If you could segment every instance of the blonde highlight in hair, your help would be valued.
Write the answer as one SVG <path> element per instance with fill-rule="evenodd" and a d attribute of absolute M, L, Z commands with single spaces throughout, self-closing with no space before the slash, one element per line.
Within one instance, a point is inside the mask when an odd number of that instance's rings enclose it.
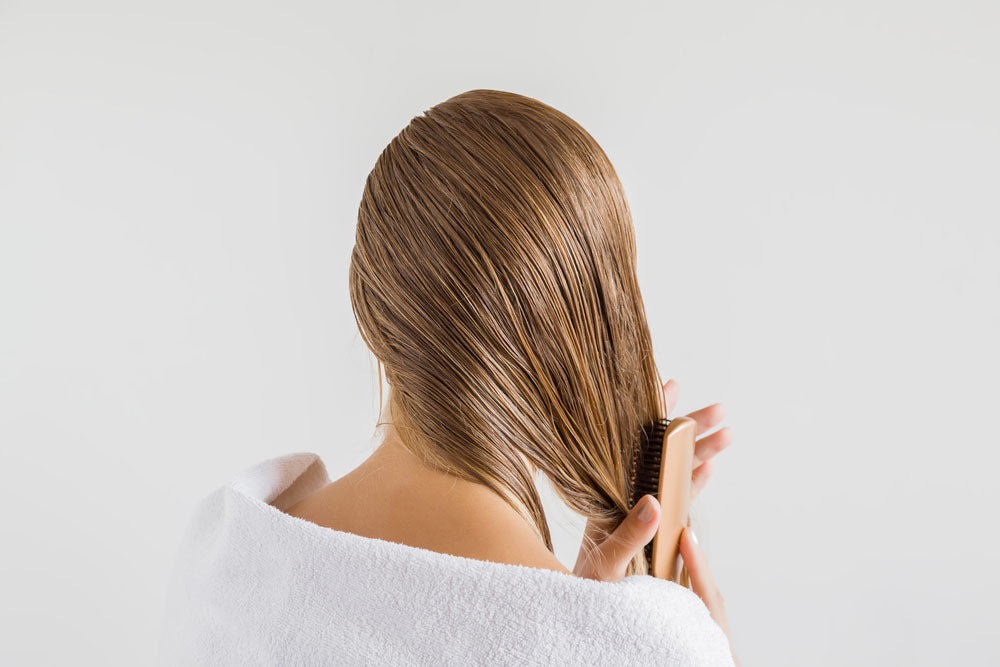
<path fill-rule="evenodd" d="M 453 97 L 416 116 L 384 149 L 365 182 L 349 276 L 352 306 L 363 339 L 384 368 L 390 388 L 389 411 L 402 443 L 430 464 L 493 489 L 529 520 L 550 551 L 553 545 L 535 482 L 535 470 L 543 472 L 564 502 L 608 533 L 627 515 L 632 460 L 641 426 L 667 415 L 636 275 L 636 249 L 630 210 L 616 172 L 598 143 L 571 118 L 538 100 L 504 91 L 472 90 Z M 646 572 L 641 553 L 630 563 L 629 574 Z"/>

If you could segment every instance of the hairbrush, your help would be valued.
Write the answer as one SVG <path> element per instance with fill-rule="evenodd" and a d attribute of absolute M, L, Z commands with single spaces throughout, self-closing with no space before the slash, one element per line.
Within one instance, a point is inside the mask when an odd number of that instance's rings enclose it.
<path fill-rule="evenodd" d="M 657 420 L 641 430 L 636 454 L 632 464 L 632 491 L 629 505 L 630 509 L 645 495 L 650 494 L 657 498 L 661 507 L 660 524 L 653 538 L 643 549 L 650 575 L 690 587 L 686 569 L 679 558 L 679 540 L 684 527 L 688 525 L 691 495 L 691 475 L 695 444 L 696 422 L 687 416 Z"/>

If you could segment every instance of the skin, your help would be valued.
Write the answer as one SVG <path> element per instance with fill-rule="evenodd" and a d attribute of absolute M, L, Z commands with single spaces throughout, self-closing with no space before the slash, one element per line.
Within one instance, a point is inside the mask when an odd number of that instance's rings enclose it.
<path fill-rule="evenodd" d="M 378 538 L 439 552 L 482 560 L 540 568 L 603 581 L 617 581 L 624 577 L 629 560 L 653 538 L 659 522 L 660 506 L 653 496 L 644 496 L 611 535 L 588 550 L 583 544 L 572 572 L 566 569 L 539 539 L 532 526 L 501 497 L 483 485 L 430 468 L 401 444 L 391 428 L 382 444 L 358 467 L 292 506 L 285 512 L 325 527 L 369 537 Z M 692 470 L 692 497 L 697 496 L 711 477 L 714 466 L 713 458 L 732 442 L 732 432 L 727 426 L 705 436 L 725 418 L 722 405 L 717 403 L 687 414 L 697 422 L 695 455 Z M 693 591 L 704 601 L 714 619 L 729 636 L 724 603 L 693 532 L 687 528 L 682 535 L 680 551 L 690 576 Z M 679 397 L 679 385 L 672 379 L 662 386 L 670 415 Z M 588 522 L 585 532 L 598 540 L 596 529 Z"/>

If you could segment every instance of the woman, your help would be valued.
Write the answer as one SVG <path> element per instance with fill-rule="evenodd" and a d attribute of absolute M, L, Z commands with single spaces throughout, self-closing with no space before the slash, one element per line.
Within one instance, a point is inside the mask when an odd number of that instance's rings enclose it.
<path fill-rule="evenodd" d="M 569 117 L 534 99 L 501 91 L 472 90 L 449 99 L 414 118 L 384 149 L 365 183 L 349 277 L 352 306 L 363 338 L 379 361 L 389 382 L 382 443 L 361 466 L 331 484 L 321 459 L 311 454 L 285 456 L 256 466 L 204 501 L 180 552 L 171 591 L 163 649 L 165 662 L 232 664 L 732 664 L 722 600 L 691 531 L 684 532 L 680 546 L 695 591 L 647 575 L 642 550 L 657 528 L 660 507 L 651 495 L 629 508 L 630 464 L 641 425 L 667 415 L 677 400 L 677 384 L 661 385 L 636 276 L 636 250 L 630 211 L 614 168 L 593 138 Z M 541 471 L 568 506 L 589 519 L 574 572 L 557 561 L 534 479 Z M 691 481 L 696 493 L 712 473 L 710 458 L 730 442 L 728 428 L 700 438 Z M 691 413 L 704 433 L 721 421 L 721 405 Z"/>

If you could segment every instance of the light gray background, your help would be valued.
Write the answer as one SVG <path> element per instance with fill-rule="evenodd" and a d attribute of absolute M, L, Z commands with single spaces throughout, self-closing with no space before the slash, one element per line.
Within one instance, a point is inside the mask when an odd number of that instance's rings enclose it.
<path fill-rule="evenodd" d="M 3 527 L 0 663 L 139 664 L 151 659 L 172 552 L 195 502 L 241 470 L 264 458 L 300 451 L 318 451 L 337 477 L 366 457 L 378 407 L 374 364 L 356 331 L 347 294 L 347 268 L 363 181 L 382 148 L 414 114 L 472 87 L 533 95 L 573 116 L 602 144 L 618 170 L 634 211 L 641 278 L 661 372 L 682 384 L 681 413 L 721 400 L 736 437 L 696 509 L 702 538 L 728 605 L 735 645 L 745 665 L 997 664 L 997 454 L 1000 130 L 1000 15 L 996 3 L 859 1 L 650 3 L 6 2 L 0 4 L 0 485 Z M 572 566 L 582 523 L 549 501 L 560 559 Z"/>

